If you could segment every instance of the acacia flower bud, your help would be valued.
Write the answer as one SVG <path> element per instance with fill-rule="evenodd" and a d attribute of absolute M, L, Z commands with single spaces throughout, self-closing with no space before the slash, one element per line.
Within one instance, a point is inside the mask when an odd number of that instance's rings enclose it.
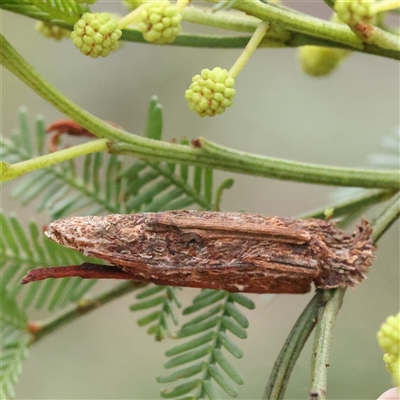
<path fill-rule="evenodd" d="M 112 51 L 118 49 L 118 40 L 123 32 L 118 27 L 118 21 L 108 13 L 84 13 L 81 18 L 74 26 L 74 30 L 71 34 L 71 37 L 75 45 L 83 54 L 88 55 L 93 58 L 96 58 L 100 56 L 105 57 Z"/>
<path fill-rule="evenodd" d="M 47 38 L 52 38 L 57 41 L 59 41 L 64 38 L 66 38 L 70 36 L 70 32 L 67 30 L 52 24 L 48 22 L 42 21 L 37 21 L 35 27 L 36 31 L 40 33 Z"/>
<path fill-rule="evenodd" d="M 301 46 L 298 51 L 300 64 L 303 71 L 309 75 L 314 76 L 324 76 L 329 74 L 335 70 L 338 64 L 351 52 L 347 50 L 307 45 L 309 46 Z"/>
<path fill-rule="evenodd" d="M 353 26 L 361 22 L 368 24 L 372 24 L 372 22 L 376 12 L 375 13 L 374 6 L 375 0 L 337 0 L 334 6 L 334 10 L 337 14 L 338 18 L 348 25 Z"/>
<path fill-rule="evenodd" d="M 393 376 L 397 384 L 400 384 L 399 370 L 400 356 L 400 313 L 395 316 L 389 316 L 385 322 L 381 327 L 377 334 L 378 343 L 386 353 L 383 358 L 385 362 L 386 366 L 388 370 Z"/>
<path fill-rule="evenodd" d="M 161 0 L 159 1 L 151 1 L 144 4 L 143 5 L 137 19 L 136 24 L 143 34 L 144 39 L 155 44 L 159 44 L 170 43 L 174 41 L 176 37 L 182 29 L 180 24 L 182 17 L 175 6 L 170 4 L 168 0 Z"/>
<path fill-rule="evenodd" d="M 233 98 L 237 92 L 233 88 L 235 81 L 229 74 L 227 70 L 218 67 L 211 70 L 207 69 L 203 69 L 200 75 L 195 75 L 192 79 L 192 83 L 189 88 L 185 93 L 185 97 L 188 101 L 189 108 L 197 113 L 200 117 L 208 116 L 212 116 L 223 113 L 227 107 L 231 107 Z"/>
<path fill-rule="evenodd" d="M 400 346 L 400 313 L 395 316 L 389 316 L 378 332 L 377 336 L 379 344 L 385 352 L 392 354 L 399 358 Z"/>

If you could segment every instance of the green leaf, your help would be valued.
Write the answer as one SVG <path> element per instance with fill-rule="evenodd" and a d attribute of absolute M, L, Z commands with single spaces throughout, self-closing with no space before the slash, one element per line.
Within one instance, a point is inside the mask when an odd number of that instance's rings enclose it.
<path fill-rule="evenodd" d="M 175 291 L 179 288 L 164 286 L 153 286 L 149 288 L 146 288 L 136 295 L 138 302 L 130 307 L 131 311 L 136 311 L 140 310 L 153 309 L 150 313 L 138 319 L 137 323 L 142 326 L 155 322 L 147 331 L 148 334 L 155 335 L 156 340 L 162 340 L 167 336 L 171 336 L 170 321 L 175 325 L 178 325 L 178 320 L 175 314 L 175 307 L 180 307 L 180 302 L 177 300 Z"/>
<path fill-rule="evenodd" d="M 212 352 L 212 347 L 208 345 L 196 350 L 191 351 L 181 355 L 175 357 L 166 362 L 164 366 L 166 369 L 171 368 L 185 364 L 189 362 L 194 361 L 205 356 L 206 355 Z"/>
<path fill-rule="evenodd" d="M 161 140 L 162 136 L 162 128 L 163 124 L 162 115 L 162 107 L 158 100 L 157 96 L 152 96 L 150 102 L 149 107 L 147 124 L 146 131 L 146 137 L 152 139 L 157 140 Z"/>
<path fill-rule="evenodd" d="M 156 311 L 154 312 L 149 314 L 142 317 L 137 320 L 138 325 L 140 326 L 144 326 L 159 319 L 161 314 L 161 311 Z"/>
<path fill-rule="evenodd" d="M 187 327 L 181 329 L 176 335 L 177 338 L 183 338 L 197 334 L 214 327 L 220 322 L 220 318 L 221 317 L 217 316 L 216 317 L 204 322 L 195 325 L 191 325 Z"/>
<path fill-rule="evenodd" d="M 10 399 L 15 397 L 13 386 L 17 381 L 21 371 L 22 362 L 27 357 L 30 337 L 26 330 L 27 326 L 27 317 L 25 312 L 19 308 L 14 298 L 3 285 L 0 289 L 1 311 L 0 315 L 1 335 L 0 342 L 1 346 L 0 357 L 0 399 Z"/>
<path fill-rule="evenodd" d="M 205 370 L 206 369 L 208 364 L 205 362 L 201 362 L 194 365 L 172 373 L 172 374 L 166 377 L 162 377 L 160 376 L 156 379 L 158 383 L 167 383 L 177 381 L 177 380 L 187 378 L 197 374 Z"/>
<path fill-rule="evenodd" d="M 143 309 L 153 308 L 153 307 L 163 303 L 165 301 L 165 297 L 166 296 L 162 295 L 157 297 L 150 299 L 152 300 L 143 301 L 135 304 L 130 307 L 130 310 L 132 311 L 145 310 Z"/>
<path fill-rule="evenodd" d="M 243 328 L 248 329 L 249 325 L 247 318 L 237 309 L 233 303 L 229 302 L 226 305 L 226 312 Z"/>
<path fill-rule="evenodd" d="M 193 300 L 192 305 L 184 309 L 184 314 L 200 313 L 188 322 L 176 333 L 175 337 L 180 338 L 195 335 L 207 331 L 199 336 L 185 343 L 174 347 L 166 352 L 166 357 L 172 357 L 165 363 L 165 368 L 171 368 L 189 363 L 196 359 L 208 356 L 201 364 L 201 368 L 207 367 L 205 371 L 199 371 L 198 374 L 202 374 L 202 382 L 201 389 L 197 395 L 193 394 L 196 398 L 206 395 L 210 398 L 221 398 L 209 378 L 214 380 L 232 397 L 239 395 L 235 385 L 243 384 L 243 378 L 222 352 L 226 350 L 237 358 L 241 358 L 243 354 L 242 350 L 226 335 L 225 330 L 232 332 L 239 338 L 245 338 L 247 334 L 245 328 L 249 327 L 247 319 L 235 305 L 230 293 L 206 289 L 201 291 Z M 201 369 L 199 364 L 189 365 L 165 377 L 158 379 L 161 383 L 175 382 L 182 376 L 194 376 L 197 368 Z M 238 296 L 240 302 L 250 306 L 245 296 Z M 208 354 L 211 348 L 212 353 Z"/>
<path fill-rule="evenodd" d="M 213 291 L 212 293 L 208 293 L 188 307 L 183 310 L 183 315 L 187 315 L 198 311 L 203 308 L 207 307 L 222 299 L 227 296 L 227 292 L 221 291 Z"/>
<path fill-rule="evenodd" d="M 223 375 L 215 365 L 209 365 L 208 370 L 208 371 L 212 377 L 221 387 L 224 391 L 232 397 L 237 397 L 238 395 L 238 391 L 234 385 Z"/>
<path fill-rule="evenodd" d="M 200 387 L 202 383 L 202 381 L 198 379 L 184 383 L 176 387 L 171 391 L 162 391 L 160 395 L 164 398 L 173 398 L 186 394 L 191 391 L 198 387 Z"/>
<path fill-rule="evenodd" d="M 210 400 L 218 400 L 222 399 L 222 398 L 217 391 L 210 380 L 206 380 L 203 385 L 204 390 Z"/>
<path fill-rule="evenodd" d="M 9 0 L 0 2 L 0 8 L 7 10 L 37 19 L 40 19 L 48 22 L 57 21 L 61 21 L 67 24 L 74 24 L 84 12 L 88 12 L 89 8 L 86 4 L 77 2 L 73 0 L 65 0 L 59 1 L 49 0 L 33 1 L 23 0 L 17 1 Z"/>
<path fill-rule="evenodd" d="M 214 356 L 217 362 L 228 376 L 236 383 L 240 385 L 242 385 L 244 382 L 242 377 L 228 360 L 223 354 L 220 349 L 215 349 L 213 353 Z"/>
<path fill-rule="evenodd" d="M 244 339 L 247 338 L 247 334 L 244 328 L 243 328 L 235 321 L 225 316 L 222 319 L 222 323 L 226 329 L 227 329 L 240 339 Z"/>
<path fill-rule="evenodd" d="M 168 357 L 174 356 L 188 351 L 198 347 L 213 340 L 216 335 L 214 332 L 209 332 L 192 340 L 174 347 L 166 351 L 165 354 Z"/>
<path fill-rule="evenodd" d="M 1 322 L 5 325 L 21 331 L 26 329 L 27 323 L 27 315 L 23 310 L 19 308 L 15 300 L 9 292 L 6 287 L 2 285 L 0 288 L 0 297 L 1 309 L 0 318 Z"/>
<path fill-rule="evenodd" d="M 216 306 L 205 312 L 199 316 L 182 325 L 182 329 L 188 328 L 189 326 L 196 325 L 208 319 L 218 313 L 222 310 L 223 306 L 224 305 L 220 304 Z"/>
<path fill-rule="evenodd" d="M 234 180 L 230 178 L 222 182 L 222 184 L 218 187 L 217 192 L 215 198 L 215 210 L 220 210 L 220 204 L 222 199 L 222 195 L 224 190 L 229 189 L 233 186 L 234 182 Z"/>
<path fill-rule="evenodd" d="M 238 358 L 242 358 L 243 356 L 243 352 L 238 345 L 231 340 L 226 334 L 225 332 L 219 332 L 218 335 L 220 342 L 225 349 L 235 357 Z"/>
<path fill-rule="evenodd" d="M 251 310 L 255 309 L 255 305 L 253 301 L 252 301 L 242 294 L 240 293 L 231 293 L 230 295 L 230 299 L 235 302 L 241 305 L 246 308 Z"/>
<path fill-rule="evenodd" d="M 19 285 L 19 282 L 28 270 L 38 266 L 45 267 L 53 267 L 59 265 L 73 265 L 88 261 L 96 261 L 85 257 L 79 253 L 59 245 L 44 236 L 39 227 L 34 223 L 30 221 L 28 232 L 24 230 L 18 219 L 13 216 L 7 217 L 0 212 L 0 220 L 2 243 L 0 250 L 2 277 L 2 282 L 14 297 L 21 292 L 20 299 L 23 309 L 33 305 L 40 309 L 46 306 L 50 309 L 64 307 L 69 303 L 77 301 L 76 294 L 78 290 L 81 296 L 96 282 L 85 282 L 79 278 L 71 278 L 67 280 L 51 280 L 32 283 L 28 285 Z"/>

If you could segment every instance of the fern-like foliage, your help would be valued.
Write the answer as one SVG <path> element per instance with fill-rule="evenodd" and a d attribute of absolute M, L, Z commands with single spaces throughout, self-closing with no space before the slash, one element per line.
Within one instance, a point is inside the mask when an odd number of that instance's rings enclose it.
<path fill-rule="evenodd" d="M 26 286 L 19 285 L 19 282 L 29 269 L 39 267 L 50 267 L 60 265 L 75 265 L 90 260 L 81 254 L 73 250 L 64 247 L 45 237 L 37 224 L 33 222 L 29 223 L 27 233 L 15 216 L 8 217 L 0 212 L 1 240 L 0 251 L 2 284 L 9 292 L 11 297 L 20 299 L 22 309 L 27 309 L 30 305 L 40 309 L 46 307 L 50 310 L 63 307 L 72 302 L 78 301 L 96 282 L 95 280 L 86 281 L 79 278 L 72 278 L 34 282 Z"/>
<path fill-rule="evenodd" d="M 49 213 L 51 220 L 78 213 L 92 215 L 115 213 L 124 213 L 169 210 L 195 206 L 208 210 L 218 207 L 223 189 L 231 187 L 233 179 L 226 180 L 216 191 L 215 199 L 213 193 L 213 171 L 206 168 L 185 166 L 162 162 L 141 161 L 115 155 L 109 156 L 97 153 L 83 157 L 83 165 L 80 169 L 74 160 L 34 172 L 20 182 L 12 193 L 12 197 L 21 200 L 22 204 L 26 205 L 35 200 L 39 203 L 38 212 L 45 210 Z M 38 118 L 36 124 L 36 141 L 32 140 L 26 109 L 21 109 L 20 114 L 20 130 L 9 139 L 2 138 L 0 142 L 0 153 L 3 160 L 12 163 L 23 161 L 44 154 L 45 128 L 42 118 Z M 162 114 L 161 107 L 156 98 L 152 98 L 150 104 L 146 136 L 160 141 L 162 132 Z M 105 175 L 107 179 L 99 179 Z M 182 144 L 188 143 L 181 140 Z"/>
<path fill-rule="evenodd" d="M 72 24 L 76 22 L 84 12 L 90 11 L 86 4 L 72 0 L 42 0 L 38 1 L 22 0 L 2 0 L 0 3 L 0 8 L 34 18 L 44 20 L 50 22 L 63 22 L 66 24 Z"/>
<path fill-rule="evenodd" d="M 13 296 L 7 290 L 4 286 L 0 286 L 0 295 L 1 311 L 0 315 L 1 335 L 0 368 L 0 398 L 4 400 L 10 399 L 15 397 L 13 386 L 17 380 L 21 372 L 21 366 L 23 361 L 27 356 L 30 337 L 26 330 L 27 324 L 27 316 L 25 312 L 19 308 Z"/>
<path fill-rule="evenodd" d="M 176 287 L 162 286 L 153 286 L 149 288 L 146 288 L 136 295 L 137 302 L 129 308 L 133 311 L 138 311 L 152 309 L 151 312 L 138 319 L 137 323 L 140 326 L 144 326 L 151 325 L 147 330 L 147 334 L 154 335 L 156 340 L 160 341 L 167 337 L 171 336 L 171 321 L 175 326 L 178 325 L 178 320 L 175 309 L 181 307 L 181 303 L 178 298 L 176 293 L 180 288 Z"/>
<path fill-rule="evenodd" d="M 194 336 L 194 338 L 167 351 L 166 355 L 171 358 L 165 363 L 165 368 L 180 368 L 169 375 L 156 378 L 159 383 L 165 383 L 176 382 L 180 380 L 185 381 L 171 390 L 163 390 L 160 395 L 164 398 L 191 398 L 196 399 L 208 397 L 210 399 L 219 399 L 220 395 L 215 387 L 215 383 L 233 398 L 238 396 L 237 385 L 243 384 L 243 378 L 223 353 L 229 353 L 236 358 L 242 358 L 243 352 L 231 338 L 230 334 L 244 340 L 247 336 L 246 329 L 249 325 L 247 319 L 237 306 L 242 306 L 248 309 L 254 309 L 254 303 L 242 294 L 205 289 L 193 301 L 192 305 L 183 310 L 183 314 L 188 315 L 196 313 L 201 313 L 181 327 L 175 338 L 186 338 Z"/>

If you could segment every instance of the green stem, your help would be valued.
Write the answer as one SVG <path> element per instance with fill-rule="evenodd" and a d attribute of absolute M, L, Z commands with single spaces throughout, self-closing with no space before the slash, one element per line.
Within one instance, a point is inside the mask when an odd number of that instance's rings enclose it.
<path fill-rule="evenodd" d="M 90 312 L 124 295 L 147 285 L 147 283 L 130 281 L 126 281 L 116 286 L 90 298 L 82 298 L 75 307 L 70 310 L 62 312 L 61 313 L 42 322 L 30 322 L 28 329 L 32 337 L 31 344 L 36 342 L 74 320 L 81 317 Z"/>
<path fill-rule="evenodd" d="M 376 13 L 385 12 L 393 10 L 398 9 L 400 8 L 400 5 L 399 0 L 387 0 L 385 1 L 380 1 L 376 3 L 372 6 L 372 8 L 375 14 Z"/>
<path fill-rule="evenodd" d="M 338 24 L 334 23 L 307 15 L 294 12 L 286 8 L 277 7 L 271 4 L 267 4 L 260 1 L 241 2 L 237 1 L 234 7 L 239 10 L 259 18 L 262 20 L 277 23 L 284 28 L 292 31 L 310 35 L 324 39 L 330 39 L 334 38 L 338 42 L 346 45 L 354 49 L 362 49 L 362 43 L 352 32 L 346 25 Z M 218 0 L 211 0 L 214 2 L 218 2 Z"/>
<path fill-rule="evenodd" d="M 348 25 L 352 30 L 366 45 L 378 47 L 384 49 L 392 50 L 396 51 L 400 51 L 400 40 L 399 36 L 386 31 L 376 26 L 370 25 L 361 22 L 355 25 Z"/>
<path fill-rule="evenodd" d="M 191 0 L 177 0 L 175 4 L 176 10 L 177 8 L 178 13 L 182 13 L 183 11 L 190 1 Z"/>
<path fill-rule="evenodd" d="M 296 162 L 270 157 L 265 157 L 227 148 L 201 138 L 196 141 L 196 145 L 203 151 L 202 155 L 213 156 L 208 160 L 211 162 L 218 161 L 216 168 L 224 169 L 228 169 L 234 172 L 239 172 L 252 175 L 265 176 L 278 179 L 342 186 L 389 188 L 395 189 L 400 188 L 400 171 L 363 169 L 336 167 Z M 382 181 L 377 183 L 377 179 Z"/>
<path fill-rule="evenodd" d="M 331 217 L 336 218 L 353 212 L 357 212 L 375 204 L 385 201 L 392 197 L 397 192 L 390 190 L 370 190 L 365 193 L 355 196 L 347 200 L 340 202 L 329 204 L 323 207 L 310 211 L 308 211 L 297 216 L 298 219 L 314 218 L 325 219 L 327 210 L 332 210 Z"/>
<path fill-rule="evenodd" d="M 332 335 L 337 315 L 341 307 L 346 289 L 339 288 L 337 289 L 323 291 L 323 295 L 327 302 L 323 309 L 322 316 L 318 321 L 312 356 L 311 386 L 310 395 L 321 400 L 326 400 L 326 392 L 327 372 L 329 365 L 330 344 L 332 339 Z"/>
<path fill-rule="evenodd" d="M 400 191 L 391 201 L 384 209 L 381 213 L 375 220 L 372 225 L 373 227 L 372 240 L 376 243 L 382 236 L 390 227 L 400 216 Z"/>
<path fill-rule="evenodd" d="M 379 41 L 364 43 L 348 26 L 327 21 L 306 15 L 297 13 L 287 9 L 264 3 L 260 1 L 237 1 L 234 7 L 237 9 L 266 21 L 279 24 L 284 29 L 326 40 L 335 40 L 337 44 L 341 44 L 351 49 L 372 54 L 383 55 L 389 56 L 396 59 L 400 59 L 400 48 L 398 36 L 382 31 L 379 37 L 385 37 Z M 290 40 L 284 43 L 290 46 Z M 217 2 L 220 0 L 211 0 Z"/>
<path fill-rule="evenodd" d="M 220 12 L 212 13 L 207 10 L 192 6 L 184 8 L 182 15 L 183 21 L 204 25 L 232 31 L 253 33 L 256 29 L 260 21 L 259 19 L 251 16 L 240 16 L 225 12 Z"/>
<path fill-rule="evenodd" d="M 16 178 L 24 174 L 62 162 L 80 156 L 103 151 L 107 151 L 109 142 L 107 139 L 98 139 L 100 140 L 91 141 L 84 144 L 75 146 L 62 150 L 17 163 L 13 164 L 3 163 L 3 168 L 0 173 L 0 182 L 2 182 Z"/>
<path fill-rule="evenodd" d="M 261 22 L 258 26 L 252 37 L 242 53 L 229 71 L 229 77 L 236 78 L 239 73 L 245 65 L 249 60 L 251 56 L 257 48 L 261 41 L 265 35 L 269 28 L 270 24 L 265 22 Z"/>
<path fill-rule="evenodd" d="M 143 4 L 141 5 L 132 11 L 128 14 L 121 18 L 118 22 L 118 28 L 122 30 L 123 29 L 127 27 L 129 25 L 134 23 L 137 19 L 143 8 Z"/>
<path fill-rule="evenodd" d="M 297 320 L 290 333 L 275 363 L 262 398 L 264 400 L 279 400 L 284 398 L 285 391 L 292 371 L 301 351 L 316 323 L 319 310 L 322 300 L 322 295 L 323 291 L 318 290 Z"/>
<path fill-rule="evenodd" d="M 204 139 L 195 140 L 195 147 L 169 143 L 141 137 L 118 129 L 87 112 L 67 98 L 37 73 L 15 50 L 1 35 L 1 58 L 3 65 L 17 76 L 47 101 L 89 131 L 96 135 L 117 142 L 108 144 L 109 150 L 116 153 L 136 155 L 141 158 L 207 167 L 258 176 L 320 184 L 344 186 L 354 186 L 374 188 L 400 189 L 399 171 L 392 171 L 344 168 L 302 163 L 251 154 L 217 145 Z"/>
<path fill-rule="evenodd" d="M 205 48 L 244 48 L 252 37 L 250 35 L 242 36 L 230 36 L 214 35 L 194 34 L 180 33 L 176 38 L 173 43 L 167 45 L 170 46 L 175 46 Z M 128 28 L 124 29 L 120 40 L 124 40 L 129 41 L 150 44 L 143 37 L 142 32 L 136 29 Z M 268 36 L 262 40 L 259 47 L 266 48 L 277 48 L 288 47 L 285 43 L 278 39 Z M 303 40 L 307 40 L 307 44 L 316 44 L 314 38 L 307 38 L 302 34 Z M 326 45 L 332 45 L 332 42 L 326 42 Z M 166 44 L 161 46 L 167 46 Z"/>
<path fill-rule="evenodd" d="M 337 315 L 341 307 L 346 290 L 346 288 L 339 288 L 337 289 L 324 291 L 324 296 L 327 300 L 326 306 L 321 313 L 317 326 L 312 355 L 311 370 L 311 389 L 310 394 L 316 398 L 322 400 L 326 399 L 327 375 L 327 369 L 329 365 L 329 356 L 332 334 Z M 372 225 L 373 231 L 371 237 L 372 241 L 376 243 L 382 235 L 393 223 L 400 215 L 400 193 L 397 193 L 389 204 L 375 221 Z"/>

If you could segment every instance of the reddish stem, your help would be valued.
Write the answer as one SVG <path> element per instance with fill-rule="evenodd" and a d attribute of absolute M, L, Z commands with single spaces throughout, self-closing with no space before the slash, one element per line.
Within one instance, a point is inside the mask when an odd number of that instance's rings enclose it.
<path fill-rule="evenodd" d="M 19 284 L 26 284 L 31 282 L 43 280 L 49 278 L 80 277 L 86 279 L 121 279 L 132 280 L 132 275 L 124 271 L 117 267 L 108 265 L 101 265 L 89 263 L 82 263 L 84 264 L 71 266 L 44 268 L 38 268 L 30 270 L 21 280 Z"/>

